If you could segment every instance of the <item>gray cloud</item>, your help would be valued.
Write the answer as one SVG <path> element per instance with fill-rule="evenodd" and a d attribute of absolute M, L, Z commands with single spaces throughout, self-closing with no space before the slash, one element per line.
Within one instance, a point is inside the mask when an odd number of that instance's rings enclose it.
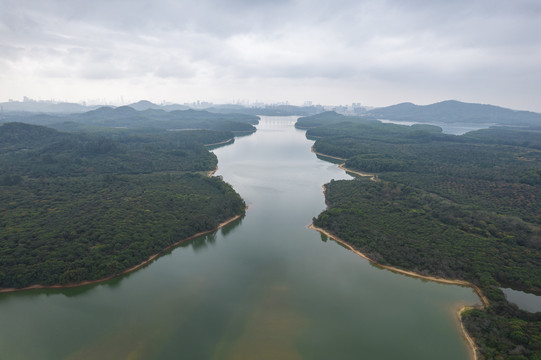
<path fill-rule="evenodd" d="M 541 103 L 530 100 L 541 96 L 541 2 L 530 0 L 482 0 L 432 1 L 412 0 L 362 1 L 349 0 L 325 1 L 291 0 L 270 1 L 226 0 L 201 0 L 197 2 L 165 0 L 73 1 L 47 0 L 37 2 L 0 0 L 0 62 L 4 70 L 0 75 L 0 100 L 25 96 L 44 98 L 54 89 L 56 96 L 70 100 L 108 96 L 116 99 L 119 93 L 131 98 L 169 97 L 170 101 L 190 101 L 207 93 L 215 101 L 245 96 L 245 89 L 256 82 L 262 96 L 252 93 L 253 99 L 330 102 L 361 101 L 368 104 L 383 105 L 401 101 L 425 103 L 451 98 L 541 111 Z"/>

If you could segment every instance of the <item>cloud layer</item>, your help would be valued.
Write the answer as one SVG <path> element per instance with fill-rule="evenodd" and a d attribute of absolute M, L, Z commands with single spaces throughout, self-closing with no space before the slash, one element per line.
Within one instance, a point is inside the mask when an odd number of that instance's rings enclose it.
<path fill-rule="evenodd" d="M 20 0 L 0 0 L 0 101 L 25 96 L 42 99 L 61 99 L 73 101 L 88 99 L 125 99 L 184 102 L 198 99 L 225 102 L 241 99 L 301 103 L 305 100 L 326 104 L 357 102 L 377 106 L 409 101 L 423 104 L 448 99 L 495 104 L 518 109 L 541 111 L 541 3 L 536 0 L 480 0 L 432 1 L 410 0 L 369 1 L 349 0 L 321 1 L 295 0 L 261 1 L 253 0 L 200 0 L 196 2 L 160 0 L 82 1 L 43 0 L 39 2 Z"/>

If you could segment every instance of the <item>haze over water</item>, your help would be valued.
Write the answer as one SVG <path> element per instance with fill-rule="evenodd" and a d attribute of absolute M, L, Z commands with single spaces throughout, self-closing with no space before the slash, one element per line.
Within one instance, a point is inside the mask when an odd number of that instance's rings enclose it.
<path fill-rule="evenodd" d="M 304 132 L 293 127 L 296 118 L 263 117 L 256 134 L 236 139 L 234 144 L 214 150 L 219 160 L 219 175 L 232 185 L 246 201 L 249 207 L 245 218 L 218 231 L 185 244 L 141 270 L 122 278 L 97 285 L 65 290 L 44 290 L 0 295 L 0 359 L 173 359 L 440 359 L 468 359 L 469 351 L 460 333 L 456 310 L 462 304 L 476 305 L 479 301 L 471 289 L 422 281 L 376 268 L 355 254 L 306 227 L 325 207 L 321 185 L 333 179 L 351 178 L 335 165 L 318 159 L 310 150 L 312 142 L 305 138 Z"/>

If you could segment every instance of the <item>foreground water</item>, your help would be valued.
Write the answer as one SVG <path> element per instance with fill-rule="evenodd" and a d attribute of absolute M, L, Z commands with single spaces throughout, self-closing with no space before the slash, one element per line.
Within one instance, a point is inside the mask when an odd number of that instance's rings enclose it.
<path fill-rule="evenodd" d="M 336 243 L 307 228 L 312 218 L 325 208 L 321 185 L 333 179 L 350 178 L 336 166 L 318 159 L 310 150 L 312 142 L 293 126 L 295 118 L 267 118 L 261 121 L 257 133 L 236 140 L 234 144 L 215 150 L 219 160 L 219 175 L 234 186 L 249 205 L 246 217 L 211 235 L 202 237 L 185 244 L 141 270 L 124 277 L 97 285 L 65 290 L 44 290 L 0 295 L 0 359 L 364 359 L 468 359 L 470 351 L 460 333 L 456 310 L 462 304 L 472 305 L 479 302 L 472 289 L 428 282 L 379 269 Z"/>

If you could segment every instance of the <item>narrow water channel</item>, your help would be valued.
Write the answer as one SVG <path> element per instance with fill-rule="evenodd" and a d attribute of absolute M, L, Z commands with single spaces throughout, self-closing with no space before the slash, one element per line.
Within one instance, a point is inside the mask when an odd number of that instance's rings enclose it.
<path fill-rule="evenodd" d="M 307 228 L 312 218 L 325 208 L 321 185 L 333 179 L 351 178 L 335 165 L 318 159 L 310 150 L 312 142 L 306 139 L 303 131 L 294 128 L 295 118 L 263 117 L 256 134 L 236 139 L 234 144 L 214 150 L 219 160 L 219 174 L 237 190 L 250 207 L 245 217 L 213 234 L 196 239 L 174 250 L 143 269 L 122 278 L 96 285 L 72 289 L 32 291 L 0 295 L 0 359 L 346 359 L 469 359 L 470 351 L 460 333 L 456 310 L 462 304 L 472 305 L 479 302 L 472 289 L 428 282 L 379 269 L 336 243 Z"/>

